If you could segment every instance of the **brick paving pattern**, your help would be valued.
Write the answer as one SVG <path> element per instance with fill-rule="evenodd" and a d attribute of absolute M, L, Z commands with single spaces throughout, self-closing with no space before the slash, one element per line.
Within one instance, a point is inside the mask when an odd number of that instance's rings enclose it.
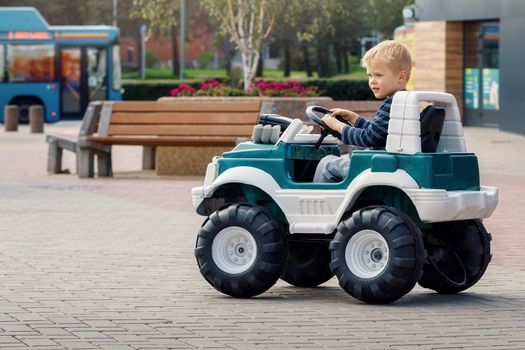
<path fill-rule="evenodd" d="M 209 286 L 200 275 L 193 254 L 196 233 L 203 219 L 195 214 L 191 205 L 190 188 L 201 184 L 202 179 L 194 177 L 156 177 L 152 173 L 136 171 L 140 166 L 140 148 L 116 147 L 113 158 L 116 177 L 111 179 L 79 179 L 74 175 L 46 175 L 45 168 L 47 149 L 43 135 L 29 134 L 27 127 L 23 125 L 17 133 L 0 132 L 0 271 L 0 348 L 69 349 L 251 349 L 268 348 L 291 349 L 348 348 L 363 349 L 525 349 L 525 230 L 522 223 L 525 204 L 524 176 L 525 166 L 525 138 L 492 130 L 466 128 L 467 146 L 479 155 L 483 183 L 500 187 L 500 203 L 494 215 L 484 222 L 493 234 L 493 260 L 482 280 L 466 292 L 454 295 L 439 295 L 419 287 L 392 305 L 368 305 L 351 298 L 339 287 L 335 278 L 315 289 L 292 287 L 281 281 L 261 296 L 250 299 L 236 299 L 222 295 Z M 46 125 L 47 130 L 75 131 L 79 123 L 62 123 L 58 125 Z M 74 172 L 74 159 L 65 153 L 65 165 Z"/>

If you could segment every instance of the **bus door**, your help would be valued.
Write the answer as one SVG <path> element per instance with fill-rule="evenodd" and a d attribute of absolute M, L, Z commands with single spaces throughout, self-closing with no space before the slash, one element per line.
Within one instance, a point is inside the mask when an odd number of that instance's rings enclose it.
<path fill-rule="evenodd" d="M 61 47 L 59 50 L 59 69 L 61 89 L 61 116 L 67 118 L 81 118 L 90 101 L 107 99 L 107 81 L 107 49 L 94 47 Z"/>

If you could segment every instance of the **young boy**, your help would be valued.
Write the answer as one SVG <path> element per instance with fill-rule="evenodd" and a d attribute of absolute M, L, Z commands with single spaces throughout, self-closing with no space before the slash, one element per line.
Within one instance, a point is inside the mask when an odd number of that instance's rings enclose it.
<path fill-rule="evenodd" d="M 369 86 L 377 99 L 385 99 L 371 122 L 361 117 L 352 111 L 338 108 L 332 109 L 332 116 L 326 114 L 322 119 L 330 128 L 339 132 L 342 136 L 342 143 L 366 147 L 385 148 L 390 116 L 390 109 L 394 93 L 405 89 L 410 76 L 412 64 L 411 54 L 405 45 L 391 40 L 382 42 L 368 51 L 361 60 L 361 64 L 367 71 Z M 339 182 L 345 179 L 349 170 L 349 159 L 331 155 L 323 158 L 318 165 L 314 177 L 314 182 Z M 341 122 L 334 117 L 341 116 L 347 123 Z"/>

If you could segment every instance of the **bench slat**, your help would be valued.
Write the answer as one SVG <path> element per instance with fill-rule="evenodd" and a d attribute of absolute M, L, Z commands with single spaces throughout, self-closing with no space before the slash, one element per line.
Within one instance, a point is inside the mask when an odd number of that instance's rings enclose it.
<path fill-rule="evenodd" d="M 212 103 L 198 102 L 168 102 L 146 101 L 124 101 L 122 102 L 115 102 L 113 105 L 113 111 L 116 112 L 194 112 L 229 112 L 233 111 L 242 112 L 259 112 L 261 101 L 240 101 L 236 102 L 226 101 L 217 101 Z"/>
<path fill-rule="evenodd" d="M 114 124 L 243 124 L 256 125 L 258 118 L 258 113 L 248 112 L 227 112 L 210 113 L 200 112 L 159 112 L 155 113 L 147 112 L 142 113 L 116 112 L 112 114 L 111 123 Z"/>
<path fill-rule="evenodd" d="M 115 144 L 120 145 L 141 145 L 164 146 L 234 146 L 239 138 L 231 136 L 208 136 L 204 137 L 198 136 L 182 136 L 160 137 L 143 137 L 133 136 L 135 137 L 118 136 L 106 137 L 90 136 L 87 140 L 99 143 L 111 145 Z"/>
<path fill-rule="evenodd" d="M 253 125 L 222 125 L 218 124 L 212 125 L 194 125 L 190 124 L 180 125 L 138 125 L 116 124 L 110 125 L 108 136 L 131 135 L 150 135 L 169 136 L 188 135 L 211 136 L 251 136 L 253 129 Z M 107 135 L 99 135 L 103 137 Z"/>

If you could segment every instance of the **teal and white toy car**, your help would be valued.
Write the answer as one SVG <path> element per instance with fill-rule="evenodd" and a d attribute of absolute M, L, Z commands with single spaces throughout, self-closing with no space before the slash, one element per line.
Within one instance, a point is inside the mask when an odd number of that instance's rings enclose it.
<path fill-rule="evenodd" d="M 295 286 L 314 287 L 336 276 L 341 287 L 352 296 L 369 303 L 388 303 L 399 299 L 411 290 L 416 283 L 440 293 L 456 293 L 471 287 L 482 277 L 491 259 L 490 246 L 491 237 L 480 220 L 491 215 L 498 202 L 498 188 L 480 186 L 478 163 L 475 154 L 467 152 L 458 108 L 454 97 L 446 93 L 403 91 L 395 94 L 392 104 L 386 150 L 365 150 L 352 152 L 349 175 L 341 183 L 312 183 L 313 175 L 319 159 L 329 154 L 339 155 L 338 141 L 335 137 L 308 133 L 313 129 L 301 120 L 262 115 L 259 122 L 275 126 L 256 127 L 272 133 L 255 136 L 253 141 L 241 143 L 231 151 L 213 159 L 208 166 L 203 186 L 192 189 L 193 204 L 199 214 L 207 217 L 198 233 L 195 252 L 201 274 L 218 291 L 236 297 L 251 297 L 267 291 L 280 278 Z M 307 114 L 313 122 L 322 123 L 316 112 L 326 112 L 320 107 L 308 107 Z M 422 101 L 432 102 L 432 108 L 420 115 L 420 105 Z"/>

